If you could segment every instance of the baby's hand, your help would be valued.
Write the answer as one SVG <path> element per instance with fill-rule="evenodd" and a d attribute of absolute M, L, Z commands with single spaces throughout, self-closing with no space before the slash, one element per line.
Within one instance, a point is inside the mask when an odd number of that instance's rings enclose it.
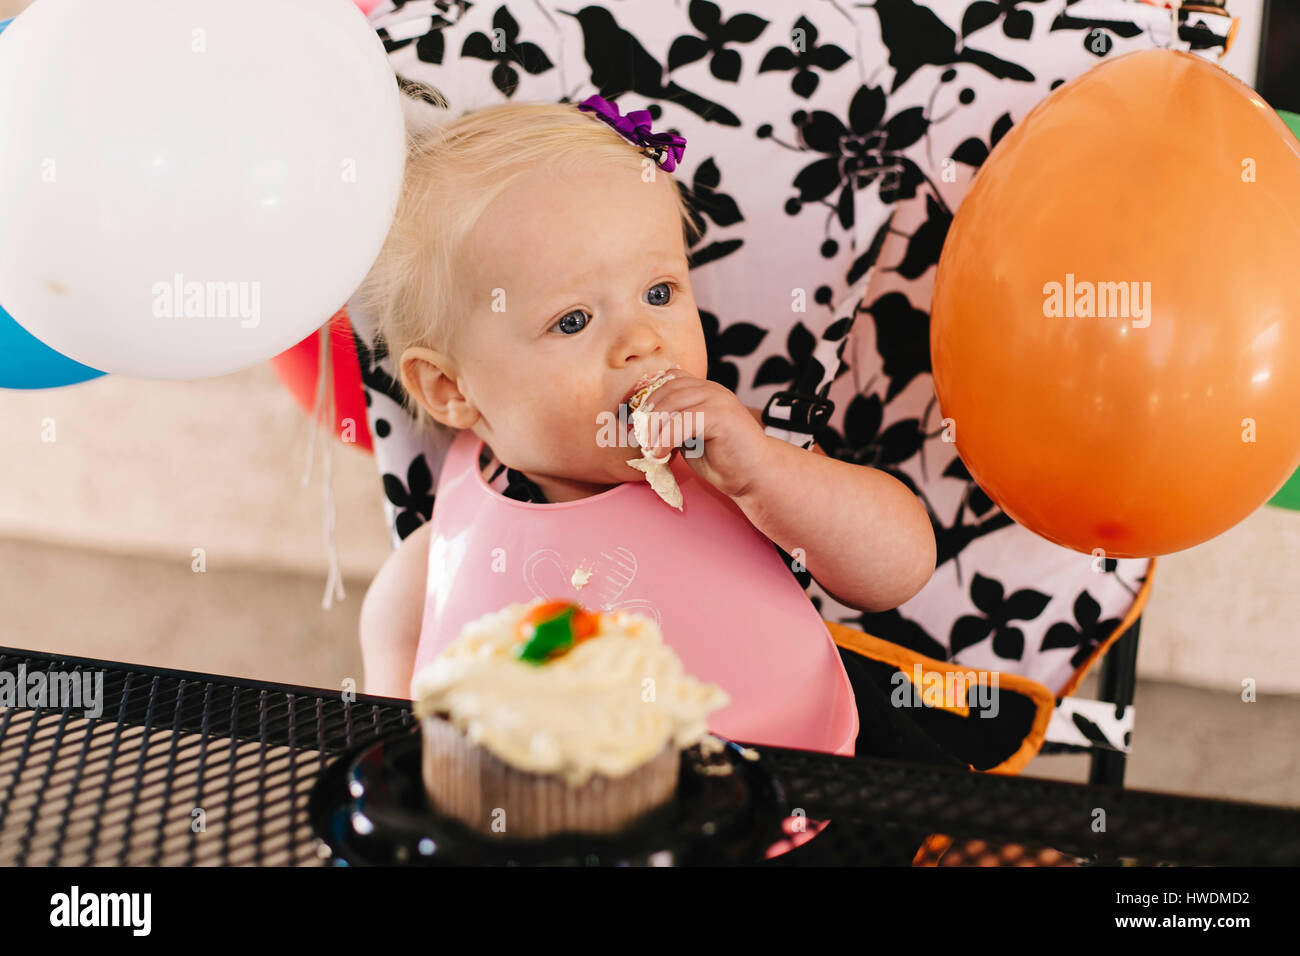
<path fill-rule="evenodd" d="M 721 384 L 674 369 L 674 378 L 658 388 L 649 396 L 651 441 L 656 447 L 644 450 L 647 455 L 660 458 L 674 447 L 687 445 L 682 456 L 699 476 L 730 497 L 736 498 L 744 494 L 763 467 L 771 439 L 735 394 Z"/>

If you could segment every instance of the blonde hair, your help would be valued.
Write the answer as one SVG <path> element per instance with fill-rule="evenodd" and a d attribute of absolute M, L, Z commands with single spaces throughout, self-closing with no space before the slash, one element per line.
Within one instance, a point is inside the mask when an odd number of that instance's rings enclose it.
<path fill-rule="evenodd" d="M 454 355 L 459 329 L 457 318 L 467 310 L 455 269 L 470 233 L 489 205 L 521 175 L 546 163 L 567 164 L 582 160 L 640 171 L 647 155 L 602 121 L 568 103 L 506 103 L 476 110 L 424 133 L 408 134 L 404 180 L 395 215 L 384 245 L 355 297 L 360 308 L 374 323 L 394 364 L 395 378 L 401 382 L 400 358 L 408 347 L 425 346 Z M 684 192 L 671 175 L 660 169 L 654 173 L 668 176 L 680 206 L 687 250 L 701 235 Z M 405 388 L 407 409 L 424 427 L 439 426 Z"/>

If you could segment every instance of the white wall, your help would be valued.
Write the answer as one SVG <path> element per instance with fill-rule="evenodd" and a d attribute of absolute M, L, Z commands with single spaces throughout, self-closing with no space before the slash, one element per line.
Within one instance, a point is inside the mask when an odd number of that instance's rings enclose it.
<path fill-rule="evenodd" d="M 139 380 L 109 375 L 67 388 L 0 392 L 0 535 L 190 562 L 193 548 L 204 548 L 209 568 L 225 565 L 322 573 L 328 568 L 322 528 L 324 434 L 318 440 L 312 479 L 305 490 L 300 484 L 307 460 L 310 421 L 275 376 L 269 364 L 215 379 L 186 382 Z M 373 459 L 361 449 L 331 439 L 340 562 L 344 574 L 372 576 L 391 549 L 382 511 L 382 490 Z M 41 440 L 47 422 L 53 423 L 54 442 Z"/>

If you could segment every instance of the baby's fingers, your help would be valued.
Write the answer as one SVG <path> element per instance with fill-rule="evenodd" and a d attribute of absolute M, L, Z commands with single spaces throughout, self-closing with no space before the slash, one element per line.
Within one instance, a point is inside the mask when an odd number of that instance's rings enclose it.
<path fill-rule="evenodd" d="M 648 454 L 659 459 L 673 450 L 699 435 L 702 429 L 702 412 L 686 409 L 682 410 L 662 411 L 657 407 L 649 413 L 648 429 Z"/>
<path fill-rule="evenodd" d="M 647 412 L 669 414 L 677 412 L 702 411 L 704 406 L 712 400 L 714 394 L 712 382 L 696 379 L 675 380 L 664 385 L 649 396 L 644 406 Z"/>

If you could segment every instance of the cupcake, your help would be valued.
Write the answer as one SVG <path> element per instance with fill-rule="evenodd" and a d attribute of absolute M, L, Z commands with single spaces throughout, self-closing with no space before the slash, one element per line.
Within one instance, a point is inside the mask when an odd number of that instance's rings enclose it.
<path fill-rule="evenodd" d="M 422 724 L 422 779 L 432 808 L 483 836 L 532 841 L 564 833 L 603 835 L 615 833 L 671 801 L 677 787 L 682 752 L 707 735 L 706 715 L 730 703 L 722 688 L 690 678 L 652 619 L 629 612 L 600 613 L 568 601 L 540 600 L 512 605 L 473 621 L 412 682 L 414 709 Z"/>

